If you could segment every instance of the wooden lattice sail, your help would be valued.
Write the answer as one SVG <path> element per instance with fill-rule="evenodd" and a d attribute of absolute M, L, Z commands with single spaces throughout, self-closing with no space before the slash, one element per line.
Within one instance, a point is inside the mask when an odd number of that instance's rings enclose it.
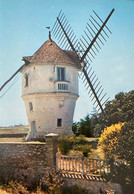
<path fill-rule="evenodd" d="M 80 70 L 83 72 L 79 74 L 81 78 L 85 84 L 86 88 L 88 91 L 89 96 L 93 102 L 93 106 L 94 105 L 96 104 L 95 108 L 97 108 L 103 112 L 103 108 L 105 104 L 108 100 L 109 98 L 105 99 L 106 93 L 103 93 L 103 89 L 94 72 L 90 66 L 91 62 L 95 58 L 96 54 L 101 48 L 100 44 L 103 45 L 106 40 L 106 38 L 110 38 L 109 37 L 108 33 L 112 33 L 109 29 L 106 24 L 113 13 L 115 9 L 113 9 L 108 16 L 104 22 L 102 20 L 94 10 L 93 12 L 95 16 L 96 17 L 90 16 L 90 17 L 89 21 L 86 26 L 86 30 L 84 32 L 84 36 L 83 34 L 79 41 L 78 41 L 64 14 L 65 13 L 60 12 L 54 25 L 52 29 L 52 33 L 53 35 L 57 40 L 62 49 L 72 50 L 75 52 L 79 59 L 79 61 L 81 65 Z"/>

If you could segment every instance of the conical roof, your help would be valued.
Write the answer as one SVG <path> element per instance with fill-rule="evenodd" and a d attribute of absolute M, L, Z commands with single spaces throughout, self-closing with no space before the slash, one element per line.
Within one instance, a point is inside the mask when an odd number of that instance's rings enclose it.
<path fill-rule="evenodd" d="M 55 42 L 50 39 L 49 39 L 32 55 L 34 56 L 28 57 L 24 57 L 23 59 L 31 63 L 52 63 L 59 64 L 63 63 L 77 66 L 78 68 L 79 66 L 79 61 L 77 56 L 74 51 L 65 51 L 59 48 Z"/>

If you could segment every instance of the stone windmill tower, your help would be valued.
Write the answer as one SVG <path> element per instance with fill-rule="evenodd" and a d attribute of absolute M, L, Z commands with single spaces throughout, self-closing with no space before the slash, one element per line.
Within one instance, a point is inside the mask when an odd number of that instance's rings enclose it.
<path fill-rule="evenodd" d="M 22 97 L 25 103 L 29 126 L 30 130 L 28 135 L 27 140 L 44 137 L 45 134 L 53 132 L 56 133 L 67 133 L 71 131 L 72 126 L 74 110 L 76 101 L 78 97 L 78 73 L 79 61 L 74 51 L 66 51 L 62 50 L 57 46 L 55 42 L 51 40 L 49 36 L 49 40 L 44 43 L 35 53 L 32 57 L 23 57 L 23 61 L 25 62 L 24 66 L 21 70 L 22 74 Z"/>
<path fill-rule="evenodd" d="M 67 134 L 71 131 L 75 104 L 78 97 L 78 70 L 80 70 L 79 77 L 82 79 L 90 98 L 98 111 L 104 112 L 103 108 L 108 100 L 104 98 L 107 93 L 103 94 L 103 89 L 94 72 L 90 66 L 93 59 L 95 58 L 96 54 L 109 36 L 107 33 L 112 33 L 107 26 L 107 22 L 115 10 L 113 9 L 104 22 L 94 10 L 95 18 L 90 15 L 90 24 L 87 22 L 86 30 L 79 41 L 74 34 L 64 14 L 61 11 L 51 31 L 61 48 L 59 48 L 55 42 L 51 40 L 51 35 L 49 31 L 49 40 L 44 43 L 34 54 L 33 56 L 27 57 L 23 57 L 24 64 L 4 83 L 0 89 L 0 92 L 5 86 L 5 85 L 15 77 L 17 73 L 22 72 L 22 97 L 25 103 L 26 110 L 30 129 L 27 138 L 29 140 L 36 138 L 43 138 L 45 134 L 53 132 L 56 133 L 63 133 Z"/>

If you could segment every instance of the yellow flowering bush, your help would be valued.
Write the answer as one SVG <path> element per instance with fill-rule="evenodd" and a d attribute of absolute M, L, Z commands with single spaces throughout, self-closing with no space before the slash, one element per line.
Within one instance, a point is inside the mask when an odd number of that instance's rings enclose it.
<path fill-rule="evenodd" d="M 122 127 L 125 123 L 120 123 L 112 125 L 109 127 L 105 128 L 99 139 L 99 140 L 98 144 L 100 149 L 101 149 L 104 154 L 106 158 L 110 158 L 113 157 L 116 151 L 116 149 L 118 142 L 118 136 L 120 132 Z"/>

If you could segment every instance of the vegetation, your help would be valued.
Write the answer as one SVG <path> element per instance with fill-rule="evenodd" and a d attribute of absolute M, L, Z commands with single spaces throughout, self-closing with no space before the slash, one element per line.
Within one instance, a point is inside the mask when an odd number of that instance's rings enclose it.
<path fill-rule="evenodd" d="M 129 91 L 131 92 L 125 93 L 121 92 L 115 96 L 114 100 L 107 102 L 104 113 L 88 115 L 83 119 L 81 119 L 79 123 L 74 123 L 72 129 L 75 135 L 61 135 L 59 141 L 59 149 L 62 154 L 67 154 L 71 153 L 72 154 L 76 153 L 82 154 L 89 157 L 92 153 L 96 151 L 96 149 L 93 149 L 93 143 L 89 142 L 87 137 L 99 137 L 98 150 L 101 148 L 103 151 L 105 156 L 109 161 L 111 165 L 111 173 L 106 176 L 107 180 L 109 180 L 121 184 L 124 193 L 132 194 L 134 189 L 134 180 L 133 178 L 134 174 L 134 170 L 133 166 L 134 162 L 134 145 L 133 147 L 134 141 L 134 91 Z M 72 190 L 64 190 L 61 185 L 59 187 L 61 188 L 58 192 L 58 183 L 61 184 L 58 179 L 56 181 L 51 175 L 44 181 L 45 189 L 48 188 L 48 190 L 43 190 L 43 191 L 51 193 L 55 193 L 56 188 L 58 193 L 70 193 L 73 191 L 73 193 L 79 193 L 86 192 L 78 189 L 80 188 L 71 188 Z M 115 159 L 122 161 L 123 162 L 116 165 L 114 164 Z M 42 188 L 43 184 L 38 187 L 38 191 L 42 192 L 43 186 Z M 0 134 L 2 134 L 1 129 L 0 130 Z M 94 151 L 91 153 L 92 150 Z"/>
<path fill-rule="evenodd" d="M 127 193 L 132 194 L 134 189 L 134 178 L 133 180 L 134 172 L 134 166 L 133 168 L 134 160 L 134 145 L 133 147 L 134 141 L 134 121 L 132 122 L 127 123 L 123 125 L 122 126 L 120 132 L 121 133 L 115 133 L 113 137 L 113 139 L 116 138 L 117 140 L 115 147 L 111 147 L 110 153 L 111 151 L 113 155 L 109 155 L 109 157 L 111 165 L 111 173 L 107 176 L 108 180 L 110 180 L 114 182 L 120 183 L 122 187 L 124 193 Z M 114 162 L 115 158 L 116 158 L 122 161 L 123 162 L 117 165 L 114 165 Z M 108 139 L 107 140 L 108 142 Z M 109 142 L 110 144 L 110 141 Z M 108 159 L 108 156 L 107 157 Z"/>
<path fill-rule="evenodd" d="M 115 155 L 118 143 L 118 137 L 120 133 L 121 129 L 124 124 L 125 123 L 117 123 L 119 124 L 114 124 L 109 127 L 105 128 L 99 139 L 98 146 L 99 144 L 99 146 L 102 150 L 105 156 L 105 158 L 113 158 Z"/>
<path fill-rule="evenodd" d="M 68 154 L 72 147 L 72 142 L 68 141 L 65 137 L 64 139 L 60 139 L 58 143 L 58 146 L 60 150 L 61 154 L 66 155 Z"/>
<path fill-rule="evenodd" d="M 118 167 L 118 170 L 122 169 L 122 171 L 118 173 L 117 177 L 116 175 L 117 179 L 120 173 L 121 178 L 120 181 L 123 187 L 124 191 L 124 193 L 128 192 L 129 194 L 133 193 L 134 189 L 134 154 L 134 121 L 133 121 L 126 123 L 122 128 L 120 134 L 118 136 L 118 142 L 116 151 L 116 155 L 118 155 L 118 158 L 123 160 L 127 162 L 127 165 L 121 165 L 121 167 Z"/>
<path fill-rule="evenodd" d="M 19 193 L 24 194 L 29 194 L 28 190 L 26 189 L 28 188 L 26 188 L 20 183 L 12 181 L 11 181 L 8 183 L 0 186 L 0 193 L 4 193 L 5 190 L 7 192 L 5 193 L 15 194 L 13 193 L 17 194 L 21 194 Z"/>
<path fill-rule="evenodd" d="M 110 101 L 108 101 L 104 110 L 104 113 L 102 113 L 98 114 L 94 111 L 92 115 L 88 115 L 83 119 L 80 120 L 80 122 L 73 123 L 73 125 L 72 129 L 74 134 L 78 136 L 78 135 L 82 134 L 86 136 L 87 137 L 94 137 L 92 136 L 98 137 L 100 136 L 104 129 L 105 128 L 111 126 L 112 124 L 116 124 L 120 122 L 122 123 L 125 122 L 129 122 L 133 120 L 134 116 L 134 90 L 127 93 L 120 92 L 120 93 L 116 95 L 114 100 Z"/>
<path fill-rule="evenodd" d="M 119 135 L 118 136 L 118 143 L 116 153 L 120 159 L 126 160 L 130 164 L 134 164 L 134 121 L 130 121 L 132 122 L 127 123 L 123 126 Z"/>
<path fill-rule="evenodd" d="M 121 184 L 123 188 L 124 193 L 133 193 L 134 187 L 134 180 L 133 178 L 134 174 L 134 170 L 133 166 L 134 162 L 134 145 L 133 147 L 134 141 L 134 90 L 127 93 L 121 92 L 114 97 L 116 98 L 111 101 L 107 102 L 104 112 L 99 114 L 95 112 L 91 115 L 87 115 L 84 120 L 82 118 L 79 123 L 74 123 L 73 127 L 73 131 L 75 135 L 83 134 L 86 136 L 91 136 L 100 137 L 99 139 L 98 148 L 102 150 L 106 159 L 108 159 L 111 164 L 111 174 L 107 177 L 108 179 Z M 113 161 L 116 159 L 122 160 L 122 163 L 115 166 Z"/>
<path fill-rule="evenodd" d="M 0 127 L 0 140 L 1 144 L 3 142 L 24 142 L 25 140 L 25 138 L 27 134 L 29 129 L 28 126 L 18 125 L 16 126 L 4 127 Z"/>
<path fill-rule="evenodd" d="M 29 189 L 21 183 L 14 181 L 7 182 L 6 184 L 2 185 L 0 185 L 0 193 L 3 194 L 69 194 L 86 194 L 87 192 L 83 189 L 77 186 L 71 187 L 65 187 L 63 179 L 54 171 L 51 173 L 50 173 L 41 179 L 39 184 L 35 187 L 35 185 L 31 185 L 31 186 Z"/>
<path fill-rule="evenodd" d="M 91 120 L 92 120 L 92 124 L 94 127 L 94 135 L 97 137 L 99 137 L 104 129 L 105 128 L 111 126 L 112 124 L 116 124 L 120 122 L 127 122 L 127 123 L 133 120 L 134 116 L 134 90 L 127 93 L 120 92 L 120 93 L 116 95 L 114 100 L 107 102 L 104 112 L 104 115 L 103 113 L 97 114 L 93 114 Z"/>
<path fill-rule="evenodd" d="M 77 123 L 73 123 L 73 125 L 72 129 L 73 133 L 77 136 L 81 135 L 81 134 L 87 137 L 93 137 L 93 127 L 91 121 L 91 119 L 88 114 L 85 118 L 80 120 L 81 121 Z"/>
<path fill-rule="evenodd" d="M 38 191 L 40 190 L 45 192 L 48 193 L 57 194 L 61 194 L 62 192 L 62 188 L 64 184 L 64 181 L 63 180 L 55 170 L 54 169 L 52 173 L 48 173 L 45 177 L 44 176 L 40 182 L 40 188 L 39 186 Z"/>
<path fill-rule="evenodd" d="M 88 155 L 91 151 L 92 147 L 91 143 L 86 140 L 85 136 L 81 135 L 77 137 L 78 136 L 68 135 L 61 135 L 59 141 L 59 149 L 61 154 L 65 155 L 69 154 L 70 151 L 73 150 L 73 155 L 75 151 L 80 153 L 81 154 L 82 154 L 87 157 Z"/>
<path fill-rule="evenodd" d="M 103 150 L 105 154 L 106 158 L 108 158 L 111 164 L 111 172 L 107 177 L 107 179 L 121 184 L 124 193 L 133 193 L 134 187 L 134 178 L 133 180 L 134 172 L 134 166 L 133 168 L 134 160 L 134 145 L 133 147 L 134 141 L 134 91 L 130 91 L 132 92 L 126 93 L 122 92 L 116 95 L 114 100 L 107 103 L 106 107 L 104 111 L 105 113 L 104 115 L 100 114 L 96 116 L 97 124 L 95 130 L 96 128 L 96 135 L 101 135 L 99 139 L 99 145 Z M 122 161 L 122 162 L 115 166 L 114 161 L 116 158 Z M 118 122 L 123 122 L 121 123 Z"/>
<path fill-rule="evenodd" d="M 42 179 L 40 186 L 40 190 L 44 191 L 50 194 L 83 194 L 88 193 L 85 190 L 77 186 L 69 187 L 65 187 L 63 179 L 60 177 L 58 173 L 57 174 L 55 170 L 50 174 L 50 173 L 45 177 Z"/>

